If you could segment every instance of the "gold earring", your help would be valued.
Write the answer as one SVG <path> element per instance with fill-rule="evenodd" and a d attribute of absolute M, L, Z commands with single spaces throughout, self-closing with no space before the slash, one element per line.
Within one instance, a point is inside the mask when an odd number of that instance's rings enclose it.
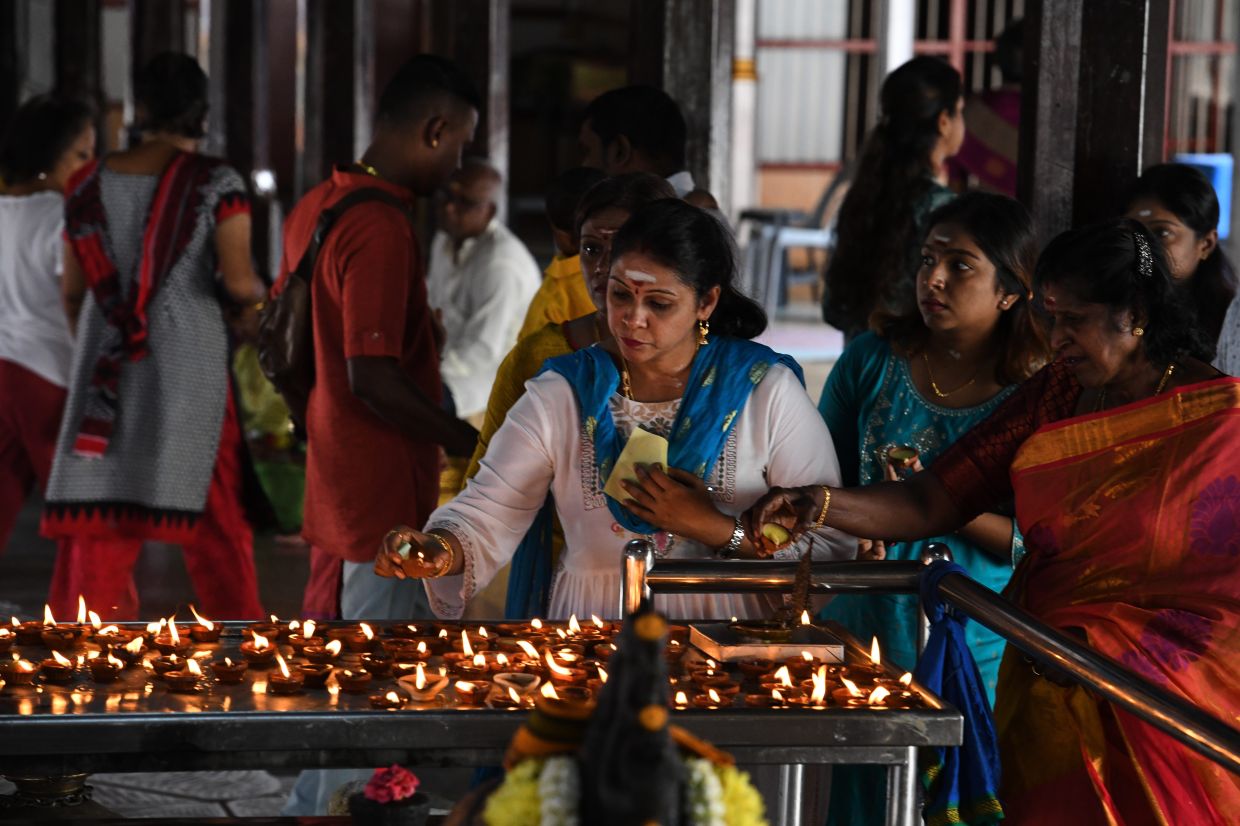
<path fill-rule="evenodd" d="M 705 320 L 699 320 L 698 324 L 697 343 L 699 347 L 704 346 L 708 343 L 709 330 L 710 326 L 709 321 Z"/>
<path fill-rule="evenodd" d="M 432 146 L 433 148 L 437 148 L 439 144 L 439 138 L 434 138 L 436 139 L 432 139 Z"/>
<path fill-rule="evenodd" d="M 1138 326 L 1132 330 L 1134 336 L 1139 337 L 1143 336 L 1145 334 L 1145 330 L 1142 327 Z"/>

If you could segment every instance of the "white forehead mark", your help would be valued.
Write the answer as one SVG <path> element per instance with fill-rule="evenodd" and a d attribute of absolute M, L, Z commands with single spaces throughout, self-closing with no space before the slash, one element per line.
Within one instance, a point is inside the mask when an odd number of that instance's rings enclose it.
<path fill-rule="evenodd" d="M 1138 210 L 1138 217 L 1148 217 L 1152 215 L 1152 210 L 1148 209 Z"/>
<path fill-rule="evenodd" d="M 639 270 L 627 269 L 624 274 L 632 281 L 637 282 L 653 283 L 657 281 L 656 277 L 648 273 Z"/>
<path fill-rule="evenodd" d="M 935 240 L 941 243 L 948 243 L 952 240 L 950 236 L 938 235 L 937 234 L 933 236 L 934 240 Z"/>

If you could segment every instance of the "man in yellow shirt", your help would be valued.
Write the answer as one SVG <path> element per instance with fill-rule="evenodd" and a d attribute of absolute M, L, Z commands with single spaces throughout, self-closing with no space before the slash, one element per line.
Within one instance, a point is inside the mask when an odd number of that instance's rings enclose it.
<path fill-rule="evenodd" d="M 581 273 L 575 217 L 578 203 L 586 192 L 605 177 L 600 170 L 584 167 L 577 167 L 564 172 L 550 184 L 545 201 L 546 213 L 558 253 L 544 272 L 544 280 L 530 304 L 518 337 L 521 340 L 543 328 L 548 323 L 558 324 L 593 313 L 595 308 Z"/>

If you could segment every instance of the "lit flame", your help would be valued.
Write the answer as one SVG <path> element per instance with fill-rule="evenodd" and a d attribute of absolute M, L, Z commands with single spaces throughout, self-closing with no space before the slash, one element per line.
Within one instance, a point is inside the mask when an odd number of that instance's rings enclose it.
<path fill-rule="evenodd" d="M 255 632 L 253 636 L 254 643 L 253 646 L 256 651 L 266 650 L 270 645 L 269 640 L 265 637 Z"/>
<path fill-rule="evenodd" d="M 419 655 L 426 655 L 428 650 L 425 642 L 421 640 L 418 644 L 416 649 Z"/>
<path fill-rule="evenodd" d="M 556 628 L 556 632 L 559 637 L 564 640 L 567 640 L 568 636 L 564 629 L 560 628 Z"/>
<path fill-rule="evenodd" d="M 107 656 L 107 662 L 115 667 L 119 668 L 123 668 L 124 662 L 116 658 L 109 652 Z"/>
<path fill-rule="evenodd" d="M 100 616 L 95 611 L 88 611 L 88 615 L 91 626 L 97 631 L 101 630 L 102 624 Z"/>
<path fill-rule="evenodd" d="M 913 679 L 913 675 L 909 672 L 907 672 L 899 678 L 899 682 L 908 688 L 910 686 Z"/>
<path fill-rule="evenodd" d="M 53 626 L 56 624 L 49 605 L 45 603 L 44 622 L 44 626 Z"/>
<path fill-rule="evenodd" d="M 478 653 L 472 658 L 472 663 L 475 667 L 482 668 L 486 666 L 486 661 L 485 657 L 482 653 Z"/>
<path fill-rule="evenodd" d="M 342 641 L 338 640 L 332 640 L 324 646 L 325 650 L 330 653 L 332 657 L 338 656 L 341 652 L 343 645 Z"/>
<path fill-rule="evenodd" d="M 118 626 L 113 624 L 113 625 L 104 626 L 98 630 L 98 634 L 102 636 L 113 636 L 118 635 L 120 630 Z"/>
<path fill-rule="evenodd" d="M 300 628 L 300 623 L 296 620 L 291 620 L 288 624 L 288 630 L 291 632 L 296 630 Z"/>
<path fill-rule="evenodd" d="M 478 690 L 479 686 L 475 683 L 464 681 L 456 681 L 454 684 L 454 688 L 458 691 L 466 693 L 472 693 Z"/>
<path fill-rule="evenodd" d="M 569 616 L 568 628 L 569 632 L 575 635 L 581 633 L 581 628 L 575 613 Z"/>
<path fill-rule="evenodd" d="M 203 673 L 202 673 L 201 669 L 196 660 L 190 658 L 186 663 L 186 670 L 190 673 L 196 676 L 201 677 Z M 287 676 L 287 669 L 285 669 L 285 676 Z"/>
<path fill-rule="evenodd" d="M 781 704 L 785 702 L 785 699 L 782 694 L 778 689 L 772 689 L 772 700 Z"/>
<path fill-rule="evenodd" d="M 278 652 L 275 657 L 283 677 L 288 678 L 291 676 L 289 670 L 285 661 L 281 655 Z"/>
<path fill-rule="evenodd" d="M 556 663 L 549 650 L 545 652 L 545 660 L 551 672 L 556 675 L 562 677 L 572 677 L 572 671 Z"/>
<path fill-rule="evenodd" d="M 146 628 L 146 632 L 151 635 L 157 635 L 161 627 L 163 620 L 157 622 L 153 621 L 147 624 Z"/>
<path fill-rule="evenodd" d="M 340 686 L 338 680 L 334 671 L 329 676 L 325 682 L 325 686 L 329 694 L 334 697 L 340 693 Z"/>
<path fill-rule="evenodd" d="M 717 668 L 717 664 L 712 658 L 707 658 L 705 661 L 708 668 L 713 669 Z"/>
<path fill-rule="evenodd" d="M 801 617 L 801 625 L 812 625 L 811 620 L 807 610 L 803 610 Z"/>
<path fill-rule="evenodd" d="M 366 622 L 361 622 L 359 625 L 361 631 L 368 641 L 373 641 L 375 635 L 370 626 Z"/>
<path fill-rule="evenodd" d="M 394 691 L 389 691 L 384 695 L 386 700 L 394 704 L 400 704 L 401 700 L 400 696 Z"/>
<path fill-rule="evenodd" d="M 4 638 L 7 637 L 12 636 L 12 632 L 8 628 L 0 627 L 0 638 Z"/>
<path fill-rule="evenodd" d="M 811 652 L 804 649 L 801 653 L 801 657 L 807 662 L 812 663 L 813 661 L 813 657 Z"/>
<path fill-rule="evenodd" d="M 139 655 L 142 651 L 143 647 L 143 641 L 141 637 L 136 637 L 124 646 L 126 651 L 135 656 Z"/>
<path fill-rule="evenodd" d="M 270 623 L 274 625 L 278 625 L 279 621 L 278 616 L 274 613 L 269 615 Z"/>
<path fill-rule="evenodd" d="M 556 652 L 560 659 L 566 663 L 571 663 L 579 659 L 578 655 L 568 648 L 564 648 Z"/>
<path fill-rule="evenodd" d="M 716 704 L 721 702 L 720 695 L 712 688 L 708 688 L 708 695 L 711 701 Z"/>
<path fill-rule="evenodd" d="M 233 664 L 230 658 L 226 657 L 224 659 L 224 663 L 226 667 L 231 667 L 234 665 Z"/>
<path fill-rule="evenodd" d="M 591 622 L 597 627 L 601 630 L 606 627 L 604 621 L 596 615 L 592 613 L 591 618 Z"/>
<path fill-rule="evenodd" d="M 824 700 L 826 695 L 827 687 L 826 666 L 821 666 L 817 671 L 811 675 L 813 683 L 813 689 L 811 693 L 811 701 L 816 705 L 821 704 Z"/>
<path fill-rule="evenodd" d="M 52 656 L 55 662 L 64 666 L 72 666 L 73 662 L 56 651 L 52 651 Z"/>
<path fill-rule="evenodd" d="M 881 686 L 876 687 L 867 700 L 867 704 L 874 705 L 881 704 L 890 694 L 889 690 L 880 685 Z"/>
<path fill-rule="evenodd" d="M 669 645 L 672 647 L 678 647 L 680 646 L 680 642 L 674 639 L 670 640 L 669 641 Z M 615 646 L 613 646 L 614 650 Z"/>
<path fill-rule="evenodd" d="M 793 687 L 793 683 L 787 665 L 780 667 L 775 673 L 774 675 L 777 681 L 782 685 L 789 688 Z"/>
<path fill-rule="evenodd" d="M 560 699 L 552 683 L 549 682 L 544 684 L 540 690 L 541 696 L 551 699 Z"/>
<path fill-rule="evenodd" d="M 848 690 L 851 696 L 856 697 L 863 696 L 856 684 L 847 678 L 841 676 L 841 682 Z"/>
<path fill-rule="evenodd" d="M 488 639 L 489 635 L 485 627 L 479 625 L 478 632 L 479 636 L 484 639 Z"/>
<path fill-rule="evenodd" d="M 474 652 L 470 644 L 466 630 L 462 629 L 461 633 L 462 641 L 462 652 L 467 658 L 473 656 Z"/>
<path fill-rule="evenodd" d="M 417 690 L 421 691 L 425 689 L 427 683 L 423 664 L 419 662 L 416 666 L 416 671 L 414 684 Z"/>
<path fill-rule="evenodd" d="M 870 653 L 870 659 L 873 665 L 877 666 L 881 666 L 881 652 L 877 638 L 876 636 L 872 638 L 872 643 Z"/>
<path fill-rule="evenodd" d="M 79 594 L 77 617 L 77 625 L 84 625 L 87 621 L 87 609 L 83 595 Z"/>
<path fill-rule="evenodd" d="M 11 625 L 16 628 L 20 625 L 19 621 L 16 617 L 11 615 Z"/>
<path fill-rule="evenodd" d="M 535 660 L 539 659 L 539 655 L 537 649 L 532 644 L 525 640 L 518 640 L 517 644 L 522 650 L 526 654 L 531 658 Z"/>
<path fill-rule="evenodd" d="M 520 699 L 520 695 L 516 692 L 514 688 L 510 686 L 507 690 L 510 698 L 513 702 L 519 704 L 521 700 Z"/>
<path fill-rule="evenodd" d="M 315 620 L 307 620 L 304 625 L 302 635 L 303 639 L 308 639 L 314 636 L 317 626 Z"/>
<path fill-rule="evenodd" d="M 438 637 L 442 639 L 446 639 L 449 635 L 447 629 L 441 629 L 438 635 Z"/>
<path fill-rule="evenodd" d="M 600 665 L 597 669 L 599 678 L 602 684 L 607 684 L 609 677 L 608 672 L 603 668 Z"/>
<path fill-rule="evenodd" d="M 32 672 L 35 670 L 35 666 L 30 662 L 23 659 L 18 659 L 15 666 L 19 671 L 28 672 Z"/>
<path fill-rule="evenodd" d="M 688 701 L 688 698 L 685 692 L 683 690 L 677 692 L 675 696 L 674 701 L 676 705 L 687 705 Z"/>
<path fill-rule="evenodd" d="M 542 621 L 538 618 L 533 618 L 531 621 L 531 627 L 535 630 L 540 630 L 544 627 Z"/>
<path fill-rule="evenodd" d="M 509 659 L 504 653 L 499 653 L 496 657 L 496 662 L 498 665 L 505 666 L 509 664 Z"/>
<path fill-rule="evenodd" d="M 208 631 L 213 631 L 215 626 L 213 622 L 201 616 L 196 610 L 192 604 L 190 606 L 191 612 L 199 625 Z"/>
<path fill-rule="evenodd" d="M 168 625 L 171 644 L 175 646 L 180 644 L 180 637 L 175 622 L 175 615 Z"/>

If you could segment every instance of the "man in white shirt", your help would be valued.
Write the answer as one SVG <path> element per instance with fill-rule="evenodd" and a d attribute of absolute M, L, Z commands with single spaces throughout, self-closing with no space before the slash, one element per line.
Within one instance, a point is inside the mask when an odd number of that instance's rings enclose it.
<path fill-rule="evenodd" d="M 479 426 L 501 361 L 514 345 L 526 311 L 541 282 L 541 270 L 522 242 L 496 218 L 496 197 L 502 178 L 492 166 L 480 161 L 470 161 L 457 171 L 441 195 L 438 213 L 440 228 L 432 243 L 428 280 L 429 305 L 442 313 L 445 340 L 440 373 L 453 399 L 456 415 Z"/>

